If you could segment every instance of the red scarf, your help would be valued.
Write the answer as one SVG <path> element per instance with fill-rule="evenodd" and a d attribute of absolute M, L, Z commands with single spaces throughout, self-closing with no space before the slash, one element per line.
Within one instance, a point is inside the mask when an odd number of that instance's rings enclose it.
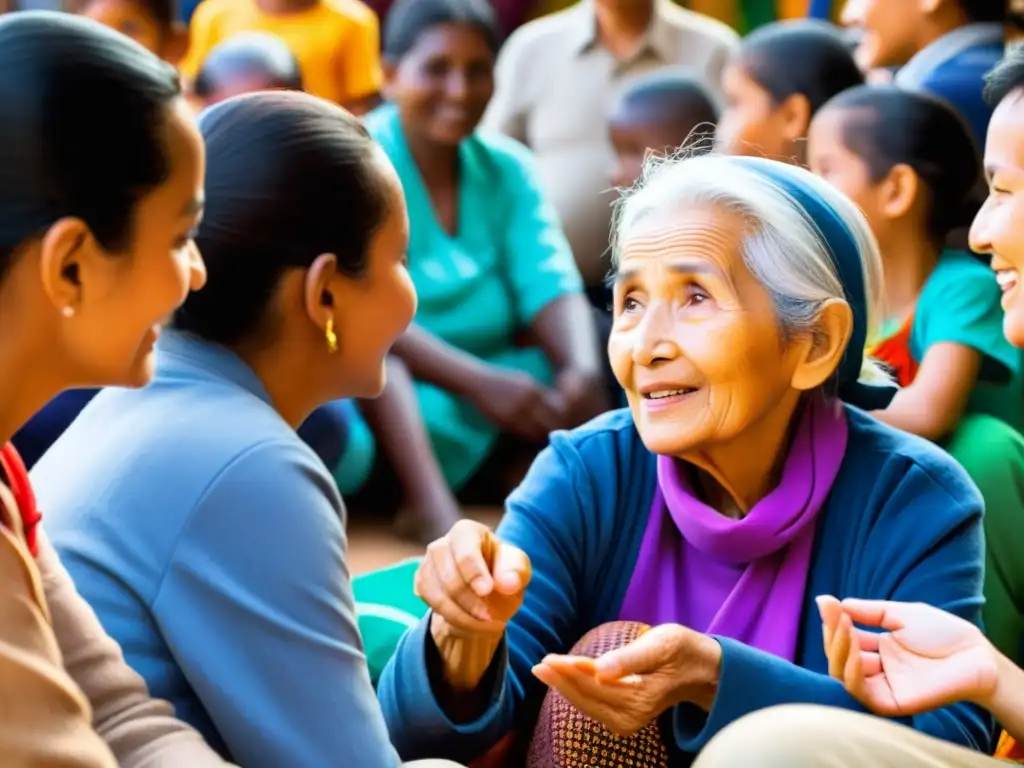
<path fill-rule="evenodd" d="M 0 469 L 15 500 L 21 519 L 25 541 L 33 556 L 37 556 L 37 527 L 41 518 L 30 482 L 27 469 L 12 443 L 8 443 L 0 449 Z"/>

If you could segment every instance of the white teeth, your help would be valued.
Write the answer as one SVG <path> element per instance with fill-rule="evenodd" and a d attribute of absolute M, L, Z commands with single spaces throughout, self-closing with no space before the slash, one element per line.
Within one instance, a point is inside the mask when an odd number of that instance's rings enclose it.
<path fill-rule="evenodd" d="M 1013 286 L 1017 282 L 1018 278 L 1017 270 L 1013 269 L 1004 269 L 996 271 L 996 276 L 999 286 L 1005 290 Z"/>
<path fill-rule="evenodd" d="M 686 389 L 679 389 L 677 390 L 668 390 L 651 392 L 646 395 L 646 398 L 654 400 L 687 394 L 694 390 Z"/>

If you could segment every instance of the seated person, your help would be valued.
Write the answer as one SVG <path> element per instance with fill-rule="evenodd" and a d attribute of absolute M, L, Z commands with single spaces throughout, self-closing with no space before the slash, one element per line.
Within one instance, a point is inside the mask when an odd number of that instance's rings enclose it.
<path fill-rule="evenodd" d="M 29 477 L 9 439 L 24 420 L 63 389 L 87 383 L 142 387 L 153 377 L 153 338 L 165 317 L 206 280 L 203 263 L 190 241 L 203 191 L 203 144 L 183 100 L 176 72 L 136 44 L 98 24 L 66 13 L 24 12 L 0 16 L 0 114 L 4 138 L 0 146 L 0 367 L 6 373 L 0 399 L 0 703 L 0 763 L 9 767 L 88 768 L 207 768 L 225 764 L 194 730 L 175 718 L 170 705 L 150 697 L 143 680 L 128 667 L 117 643 L 105 632 L 54 551 L 40 519 Z"/>
<path fill-rule="evenodd" d="M 406 269 L 407 230 L 401 186 L 388 160 L 357 119 L 332 103 L 295 92 L 262 92 L 228 99 L 204 112 L 200 125 L 206 148 L 205 213 L 195 241 L 206 262 L 208 279 L 204 289 L 189 296 L 158 341 L 155 379 L 143 390 L 109 388 L 99 393 L 38 463 L 32 474 L 54 543 L 82 594 L 123 649 L 128 663 L 225 757 L 240 765 L 325 766 L 339 762 L 358 768 L 393 768 L 398 764 L 369 678 L 353 607 L 342 501 L 324 465 L 294 431 L 316 407 L 339 398 L 376 395 L 384 388 L 384 356 L 415 314 L 416 296 Z"/>
<path fill-rule="evenodd" d="M 106 25 L 130 37 L 154 54 L 175 65 L 184 54 L 188 42 L 187 31 L 176 17 L 174 0 L 84 0 L 77 5 L 76 12 Z"/>
<path fill-rule="evenodd" d="M 302 76 L 297 59 L 288 47 L 280 38 L 264 33 L 239 33 L 215 46 L 206 58 L 193 85 L 193 92 L 204 107 L 209 106 L 232 96 L 262 90 L 303 90 Z"/>
<path fill-rule="evenodd" d="M 871 0 L 867 2 L 847 2 L 842 9 L 841 23 L 863 31 L 855 54 L 858 63 L 865 72 L 885 68 L 896 68 L 893 84 L 908 90 L 924 90 L 949 101 L 968 123 L 978 147 L 983 147 L 992 110 L 983 97 L 984 75 L 1002 59 L 1005 47 L 1003 22 L 1007 13 L 1007 0 L 938 0 L 931 2 L 893 2 L 886 0 Z"/>
<path fill-rule="evenodd" d="M 397 343 L 393 353 L 404 362 L 416 384 L 416 400 L 439 468 L 433 482 L 460 492 L 489 483 L 492 500 L 505 498 L 502 483 L 489 477 L 509 464 L 508 447 L 516 437 L 534 453 L 554 429 L 574 426 L 606 409 L 601 351 L 578 271 L 552 206 L 542 196 L 530 153 L 520 144 L 504 136 L 475 131 L 493 91 L 493 66 L 498 37 L 493 9 L 484 0 L 399 0 L 390 11 L 383 39 L 389 103 L 367 117 L 367 127 L 392 160 L 406 192 L 410 224 L 409 271 L 421 299 L 415 325 Z M 415 484 L 396 464 L 394 470 L 404 488 Z M 409 465 L 426 466 L 427 457 L 411 461 Z M 524 330 L 531 338 L 521 343 Z"/>
<path fill-rule="evenodd" d="M 831 98 L 846 89 L 863 83 L 863 78 L 841 33 L 827 23 L 818 21 L 786 21 L 771 24 L 757 30 L 744 38 L 725 69 L 722 82 L 727 104 L 718 123 L 716 138 L 718 147 L 727 154 L 761 156 L 802 165 L 806 164 L 806 136 L 815 112 Z"/>
<path fill-rule="evenodd" d="M 362 114 L 377 104 L 382 78 L 380 61 L 378 20 L 374 12 L 358 0 L 205 0 L 195 11 L 190 24 L 190 46 L 180 66 L 184 76 L 194 81 L 211 51 L 220 43 L 237 34 L 245 32 L 261 32 L 274 35 L 286 43 L 299 62 L 305 88 L 309 93 L 343 105 L 355 114 Z"/>
<path fill-rule="evenodd" d="M 661 156 L 671 155 L 680 148 L 701 147 L 714 141 L 715 126 L 719 119 L 719 113 L 712 94 L 703 81 L 684 68 L 663 68 L 631 80 L 618 94 L 609 115 L 609 131 L 617 162 L 611 179 L 617 187 L 626 188 L 633 186 L 640 177 L 646 156 L 650 153 Z"/>
<path fill-rule="evenodd" d="M 381 677 L 378 693 L 392 737 L 404 758 L 435 752 L 466 761 L 489 749 L 514 728 L 528 738 L 532 711 L 547 686 L 613 733 L 635 733 L 659 717 L 670 767 L 687 764 L 721 728 L 748 712 L 788 701 L 860 706 L 829 674 L 814 595 L 855 593 L 935 604 L 977 625 L 982 608 L 982 501 L 963 469 L 933 444 L 883 424 L 862 410 L 883 408 L 895 393 L 878 367 L 861 353 L 877 322 L 882 276 L 879 254 L 863 216 L 844 195 L 803 169 L 763 159 L 711 155 L 655 164 L 621 205 L 615 241 L 615 321 L 608 353 L 630 405 L 571 432 L 557 432 L 512 496 L 497 532 L 465 520 L 429 549 L 417 577 L 417 591 L 433 612 L 405 636 Z M 913 718 L 913 727 L 968 746 L 989 749 L 993 724 L 977 706 L 961 703 Z M 617 619 L 654 627 L 629 647 L 592 660 L 563 655 L 590 629 Z"/>
<path fill-rule="evenodd" d="M 971 201 L 982 169 L 969 128 L 952 107 L 930 95 L 886 86 L 861 86 L 834 97 L 814 118 L 808 141 L 809 166 L 848 195 L 864 211 L 879 244 L 885 272 L 886 315 L 879 339 L 872 340 L 868 353 L 889 366 L 903 387 L 888 408 L 873 415 L 886 423 L 941 443 L 966 468 L 985 498 L 987 539 L 999 536 L 1009 529 L 1024 528 L 1024 440 L 1017 431 L 1024 427 L 1024 393 L 1020 352 L 1004 338 L 1000 290 L 989 268 L 973 254 L 942 249 L 949 231 L 968 225 L 978 206 Z M 987 548 L 985 628 L 999 649 L 1019 662 L 1024 662 L 1024 567 L 998 558 L 999 546 Z"/>

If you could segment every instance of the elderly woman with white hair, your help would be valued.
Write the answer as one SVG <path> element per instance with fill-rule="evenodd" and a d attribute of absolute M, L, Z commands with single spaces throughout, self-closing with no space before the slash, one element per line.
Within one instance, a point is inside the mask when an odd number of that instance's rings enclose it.
<path fill-rule="evenodd" d="M 379 694 L 394 742 L 405 759 L 435 753 L 468 763 L 512 732 L 532 749 L 531 766 L 593 765 L 685 766 L 719 730 L 748 712 L 787 702 L 861 708 L 828 672 L 815 596 L 825 594 L 930 603 L 976 623 L 980 620 L 982 571 L 981 498 L 957 464 L 932 444 L 883 425 L 865 412 L 885 406 L 894 391 L 862 350 L 873 329 L 882 275 L 877 247 L 860 212 L 840 193 L 800 168 L 755 158 L 708 156 L 655 163 L 621 204 L 616 228 L 613 325 L 608 355 L 630 405 L 570 432 L 557 432 L 512 497 L 497 532 L 466 520 L 430 547 L 417 576 L 417 592 L 433 610 L 402 642 L 380 681 Z M 970 747 L 988 749 L 992 730 L 988 716 L 971 704 L 957 704 L 906 720 L 914 729 Z M 535 731 L 536 705 L 547 694 Z"/>

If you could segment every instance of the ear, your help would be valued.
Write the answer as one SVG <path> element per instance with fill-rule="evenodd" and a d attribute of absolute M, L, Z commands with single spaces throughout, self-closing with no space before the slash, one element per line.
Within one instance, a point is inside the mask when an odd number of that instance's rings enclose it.
<path fill-rule="evenodd" d="M 820 311 L 815 335 L 810 344 L 805 344 L 802 358 L 794 371 L 791 383 L 794 389 L 802 391 L 810 391 L 826 383 L 839 366 L 851 337 L 853 328 L 853 316 L 851 308 L 845 301 L 834 299 L 825 303 Z"/>
<path fill-rule="evenodd" d="M 913 207 L 917 199 L 920 188 L 920 181 L 916 172 L 909 166 L 905 164 L 897 164 L 889 172 L 880 185 L 881 196 L 880 207 L 882 213 L 890 219 L 897 219 L 906 215 Z"/>
<path fill-rule="evenodd" d="M 335 254 L 320 254 L 307 271 L 304 289 L 304 301 L 307 314 L 312 322 L 320 329 L 325 329 L 328 319 L 333 319 L 335 314 L 335 297 L 330 286 L 337 273 L 337 260 Z"/>
<path fill-rule="evenodd" d="M 918 0 L 919 9 L 922 14 L 927 15 L 933 15 L 947 0 Z"/>
<path fill-rule="evenodd" d="M 78 311 L 83 299 L 83 260 L 89 257 L 88 252 L 95 243 L 92 233 L 83 220 L 75 218 L 63 218 L 54 223 L 43 236 L 40 247 L 40 262 L 41 278 L 44 292 L 53 305 L 62 312 L 69 315 Z"/>
<path fill-rule="evenodd" d="M 393 100 L 396 80 L 398 75 L 398 68 L 396 64 L 386 58 L 382 58 L 382 68 L 384 79 L 383 85 L 381 89 L 381 93 L 384 98 L 389 101 Z"/>
<path fill-rule="evenodd" d="M 161 58 L 173 65 L 177 65 L 184 57 L 187 52 L 189 41 L 188 29 L 185 25 L 179 22 L 175 22 L 167 33 L 162 43 L 160 54 Z"/>
<path fill-rule="evenodd" d="M 792 94 L 784 100 L 778 109 L 783 119 L 783 132 L 786 139 L 791 142 L 795 142 L 806 136 L 809 129 L 812 116 L 810 101 L 802 94 Z"/>

